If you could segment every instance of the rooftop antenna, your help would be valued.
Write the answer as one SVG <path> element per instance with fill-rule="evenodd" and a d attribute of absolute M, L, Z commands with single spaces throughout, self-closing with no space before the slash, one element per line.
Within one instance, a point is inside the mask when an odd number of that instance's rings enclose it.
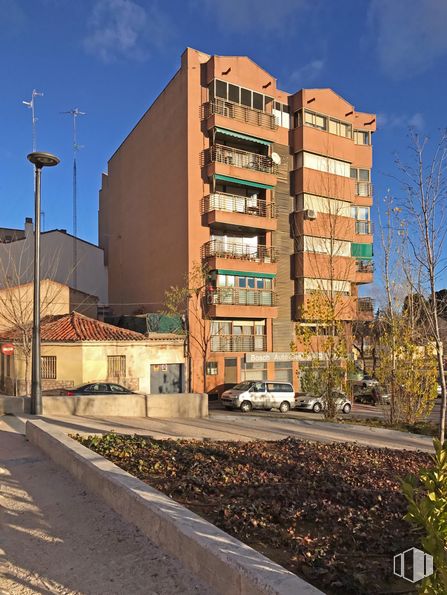
<path fill-rule="evenodd" d="M 22 104 L 26 105 L 31 110 L 32 116 L 32 151 L 36 153 L 36 144 L 37 140 L 36 135 L 36 123 L 38 119 L 35 114 L 35 97 L 45 95 L 33 88 L 31 99 L 30 101 L 22 101 Z"/>
<path fill-rule="evenodd" d="M 62 112 L 64 114 L 68 114 L 72 116 L 73 122 L 73 180 L 72 195 L 73 229 L 72 227 L 73 237 L 73 288 L 77 289 L 77 211 L 77 153 L 83 146 L 78 144 L 77 139 L 77 117 L 79 116 L 86 115 L 86 113 L 81 111 L 77 108 L 73 108 L 70 110 Z"/>

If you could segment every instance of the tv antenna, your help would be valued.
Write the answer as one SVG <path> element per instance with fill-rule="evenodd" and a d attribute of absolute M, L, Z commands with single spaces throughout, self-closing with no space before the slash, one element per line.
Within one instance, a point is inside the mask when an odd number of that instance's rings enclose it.
<path fill-rule="evenodd" d="M 31 110 L 32 118 L 32 151 L 35 152 L 36 150 L 37 139 L 36 136 L 36 123 L 38 119 L 35 114 L 35 97 L 44 95 L 43 92 L 40 92 L 33 88 L 31 99 L 30 101 L 22 101 L 22 104 L 26 105 Z"/>
<path fill-rule="evenodd" d="M 73 228 L 72 227 L 73 237 L 73 275 L 72 280 L 73 288 L 77 289 L 77 208 L 77 153 L 83 146 L 78 144 L 77 137 L 77 120 L 78 116 L 86 115 L 86 113 L 81 111 L 77 108 L 73 108 L 69 110 L 61 113 L 71 115 L 73 120 L 73 141 L 72 145 L 73 151 L 73 175 L 72 198 Z"/>

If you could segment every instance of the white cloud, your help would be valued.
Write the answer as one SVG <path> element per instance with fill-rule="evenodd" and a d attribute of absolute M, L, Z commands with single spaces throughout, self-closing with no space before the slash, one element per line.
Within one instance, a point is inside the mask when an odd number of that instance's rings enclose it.
<path fill-rule="evenodd" d="M 84 41 L 86 51 L 98 57 L 105 62 L 109 62 L 122 58 L 138 60 L 144 60 L 149 56 L 151 49 L 163 47 L 170 35 L 171 27 L 167 20 L 154 4 L 144 8 L 132 0 L 97 0 L 89 17 L 88 26 L 89 32 Z"/>
<path fill-rule="evenodd" d="M 291 31 L 291 20 L 301 17 L 304 10 L 311 6 L 311 0 L 264 0 L 192 0 L 191 5 L 200 10 L 206 10 L 209 16 L 215 16 L 220 30 L 243 33 L 255 31 L 259 35 L 277 33 L 284 35 L 287 31 Z"/>
<path fill-rule="evenodd" d="M 391 114 L 381 113 L 377 114 L 377 125 L 379 129 L 384 128 L 388 129 L 405 128 L 414 128 L 417 132 L 421 132 L 425 126 L 425 120 L 423 114 L 417 112 L 411 115 L 405 114 Z"/>
<path fill-rule="evenodd" d="M 315 59 L 308 63 L 293 71 L 289 77 L 289 80 L 291 84 L 301 87 L 308 87 L 317 79 L 320 74 L 324 69 L 325 65 L 325 60 L 321 59 Z"/>
<path fill-rule="evenodd" d="M 376 44 L 377 53 L 381 67 L 385 74 L 395 79 L 409 78 L 427 70 L 434 64 L 436 60 L 447 53 L 447 37 L 446 33 L 447 11 L 447 2 L 443 0 L 371 0 L 369 15 L 369 21 Z"/>

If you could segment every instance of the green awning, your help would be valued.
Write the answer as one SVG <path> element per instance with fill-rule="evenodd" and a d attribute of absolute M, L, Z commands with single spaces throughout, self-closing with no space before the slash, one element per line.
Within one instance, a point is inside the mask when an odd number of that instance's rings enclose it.
<path fill-rule="evenodd" d="M 365 243 L 351 243 L 351 256 L 356 258 L 363 259 L 373 259 L 373 245 Z"/>
<path fill-rule="evenodd" d="M 230 130 L 218 127 L 215 127 L 216 132 L 218 132 L 228 136 L 230 136 L 264 145 L 269 146 L 272 144 L 271 141 L 269 141 L 256 137 L 240 133 Z"/>
<path fill-rule="evenodd" d="M 267 273 L 263 273 L 245 272 L 241 271 L 223 270 L 220 269 L 216 271 L 219 274 L 231 275 L 236 276 L 252 277 L 263 278 L 274 278 L 277 276 L 274 274 Z"/>
<path fill-rule="evenodd" d="M 229 176 L 222 175 L 216 174 L 215 179 L 220 181 L 234 183 L 246 186 L 260 188 L 269 190 L 273 189 L 273 186 L 260 183 L 240 179 Z"/>

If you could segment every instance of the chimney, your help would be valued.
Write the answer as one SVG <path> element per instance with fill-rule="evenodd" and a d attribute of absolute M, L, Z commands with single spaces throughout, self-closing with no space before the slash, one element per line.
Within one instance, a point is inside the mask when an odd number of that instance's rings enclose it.
<path fill-rule="evenodd" d="M 33 224 L 33 219 L 29 217 L 28 216 L 25 220 L 25 230 L 24 228 L 25 234 L 25 238 L 32 237 L 34 233 Z"/>

